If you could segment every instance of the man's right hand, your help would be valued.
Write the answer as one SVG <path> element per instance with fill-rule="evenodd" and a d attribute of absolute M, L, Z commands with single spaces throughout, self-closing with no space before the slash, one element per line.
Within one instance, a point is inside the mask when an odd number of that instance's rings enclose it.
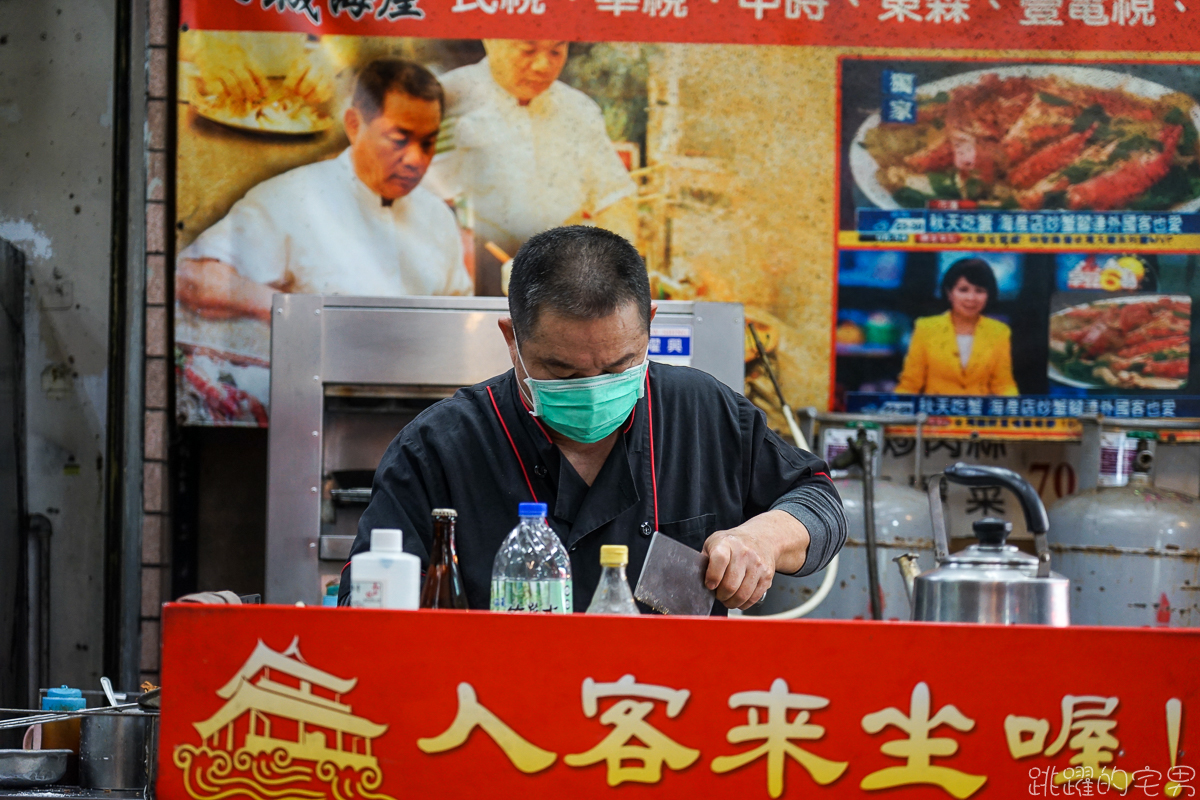
<path fill-rule="evenodd" d="M 200 316 L 212 319 L 256 318 L 266 322 L 270 321 L 272 298 L 277 289 L 251 280 L 241 275 L 233 266 L 215 259 L 184 259 L 180 260 L 175 275 L 177 300 L 184 306 Z"/>

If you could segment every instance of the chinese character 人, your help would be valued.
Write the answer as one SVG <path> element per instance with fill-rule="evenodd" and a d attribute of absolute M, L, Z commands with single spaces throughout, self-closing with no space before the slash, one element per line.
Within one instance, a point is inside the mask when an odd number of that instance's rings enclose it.
<path fill-rule="evenodd" d="M 484 731 L 500 748 L 517 769 L 526 773 L 535 773 L 550 767 L 557 758 L 557 754 L 538 747 L 523 738 L 479 702 L 472 684 L 461 682 L 457 686 L 458 707 L 456 716 L 447 730 L 435 737 L 417 739 L 418 748 L 425 753 L 439 753 L 454 749 L 464 744 L 472 731 L 477 727 Z"/>

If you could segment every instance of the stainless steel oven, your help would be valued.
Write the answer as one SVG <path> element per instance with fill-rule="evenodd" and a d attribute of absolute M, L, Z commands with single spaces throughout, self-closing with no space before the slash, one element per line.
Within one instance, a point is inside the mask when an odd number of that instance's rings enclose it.
<path fill-rule="evenodd" d="M 386 447 L 402 427 L 433 402 L 512 368 L 497 321 L 508 314 L 505 298 L 361 298 L 292 294 L 275 296 L 272 318 L 266 601 L 272 603 L 319 603 L 326 585 L 339 578 L 370 491 L 371 478 Z M 703 369 L 739 392 L 743 389 L 744 319 L 741 304 L 661 301 L 652 329 L 651 358 Z"/>

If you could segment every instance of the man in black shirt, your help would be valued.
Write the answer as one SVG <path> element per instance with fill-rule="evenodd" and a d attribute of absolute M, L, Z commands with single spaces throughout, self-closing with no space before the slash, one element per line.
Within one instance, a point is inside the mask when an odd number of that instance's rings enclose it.
<path fill-rule="evenodd" d="M 488 608 L 492 562 L 505 536 L 516 525 L 519 502 L 546 502 L 547 521 L 570 551 L 576 610 L 585 610 L 600 577 L 599 552 L 603 543 L 629 546 L 629 578 L 635 584 L 655 529 L 709 555 L 706 583 L 726 608 L 748 608 L 764 596 L 775 573 L 808 575 L 826 566 L 845 541 L 846 523 L 840 500 L 821 460 L 789 444 L 767 427 L 764 415 L 747 400 L 702 371 L 648 362 L 649 325 L 654 314 L 644 262 L 627 240 L 600 228 L 577 226 L 550 230 L 528 240 L 514 259 L 509 292 L 510 318 L 500 322 L 515 369 L 431 406 L 398 434 L 380 463 L 352 552 L 368 550 L 372 528 L 401 528 L 406 549 L 427 562 L 432 533 L 430 510 L 444 506 L 458 510 L 457 554 L 471 608 Z M 350 567 L 343 571 L 339 603 L 349 601 Z"/>

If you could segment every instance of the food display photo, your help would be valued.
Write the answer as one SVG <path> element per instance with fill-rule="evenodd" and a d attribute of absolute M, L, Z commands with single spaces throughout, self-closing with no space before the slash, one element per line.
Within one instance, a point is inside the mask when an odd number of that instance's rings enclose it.
<path fill-rule="evenodd" d="M 1192 312 L 1196 286 L 1194 257 L 1160 256 L 1152 263 L 1143 257 L 1105 255 L 1083 257 L 1059 255 L 1058 288 L 1067 290 L 1053 295 L 1049 320 L 1049 356 L 1047 370 L 1053 394 L 1084 390 L 1091 393 L 1187 392 L 1193 371 Z M 1106 286 L 1095 290 L 1089 286 L 1097 276 Z"/>
<path fill-rule="evenodd" d="M 1122 63 L 1073 64 L 952 61 L 847 60 L 842 60 L 842 152 L 840 229 L 855 230 L 855 211 L 940 208 L 1078 212 L 1119 211 L 1195 213 L 1200 207 L 1199 126 L 1200 67 L 1186 65 Z"/>

